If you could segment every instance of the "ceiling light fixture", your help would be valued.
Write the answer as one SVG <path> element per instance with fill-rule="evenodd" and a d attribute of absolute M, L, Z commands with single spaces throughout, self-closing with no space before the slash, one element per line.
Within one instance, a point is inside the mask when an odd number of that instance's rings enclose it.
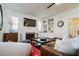
<path fill-rule="evenodd" d="M 51 7 L 56 4 L 56 5 L 60 5 L 62 3 L 51 3 L 47 8 L 47 9 Z"/>
<path fill-rule="evenodd" d="M 56 3 L 53 3 L 51 4 L 46 8 L 49 8 L 55 4 Z"/>

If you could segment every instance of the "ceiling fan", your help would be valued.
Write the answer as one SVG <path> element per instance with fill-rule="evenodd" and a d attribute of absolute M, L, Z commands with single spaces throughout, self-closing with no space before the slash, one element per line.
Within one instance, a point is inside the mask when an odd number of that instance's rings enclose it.
<path fill-rule="evenodd" d="M 53 6 L 55 3 L 53 3 L 51 4 L 47 7 L 47 9 Z"/>

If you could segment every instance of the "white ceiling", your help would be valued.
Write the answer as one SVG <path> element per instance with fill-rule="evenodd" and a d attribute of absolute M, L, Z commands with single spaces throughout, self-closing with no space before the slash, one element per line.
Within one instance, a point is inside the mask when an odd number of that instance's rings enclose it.
<path fill-rule="evenodd" d="M 43 18 L 51 15 L 55 15 L 62 12 L 72 9 L 79 6 L 79 4 L 77 3 L 65 3 L 58 5 L 56 5 L 56 4 L 51 7 L 52 8 L 47 9 L 47 7 L 52 3 L 4 3 L 5 6 L 10 9 L 15 11 L 28 14 L 34 16 L 41 18 Z"/>

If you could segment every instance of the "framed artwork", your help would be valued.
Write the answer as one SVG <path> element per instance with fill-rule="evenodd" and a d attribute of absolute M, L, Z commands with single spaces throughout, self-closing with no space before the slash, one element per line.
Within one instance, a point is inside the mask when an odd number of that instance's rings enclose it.
<path fill-rule="evenodd" d="M 53 19 L 49 19 L 47 20 L 43 20 L 43 32 L 45 33 L 49 32 L 53 32 Z"/>
<path fill-rule="evenodd" d="M 43 32 L 46 33 L 47 33 L 47 21 L 45 19 L 43 22 Z"/>
<path fill-rule="evenodd" d="M 2 6 L 0 4 L 0 30 L 2 30 L 3 26 L 3 17 Z"/>
<path fill-rule="evenodd" d="M 36 27 L 36 20 L 30 19 L 28 18 L 24 18 L 24 26 L 29 27 Z"/>
<path fill-rule="evenodd" d="M 48 22 L 48 30 L 49 32 L 53 32 L 53 19 L 49 19 Z"/>

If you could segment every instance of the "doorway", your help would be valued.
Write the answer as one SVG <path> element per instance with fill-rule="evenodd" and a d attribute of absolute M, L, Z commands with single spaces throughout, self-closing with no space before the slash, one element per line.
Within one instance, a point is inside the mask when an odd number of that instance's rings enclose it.
<path fill-rule="evenodd" d="M 79 36 L 79 17 L 75 17 L 77 18 L 70 18 L 69 21 L 69 30 L 68 28 L 69 32 L 69 38 L 71 38 Z"/>

